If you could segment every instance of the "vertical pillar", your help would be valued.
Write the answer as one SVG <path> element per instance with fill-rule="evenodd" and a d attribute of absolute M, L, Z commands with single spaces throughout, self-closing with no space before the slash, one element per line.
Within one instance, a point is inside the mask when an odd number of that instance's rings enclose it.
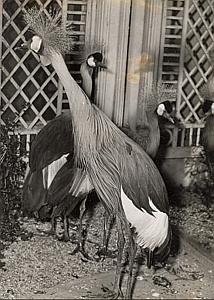
<path fill-rule="evenodd" d="M 97 43 L 103 46 L 103 53 L 108 69 L 99 73 L 98 84 L 98 101 L 97 105 L 118 125 L 122 125 L 123 117 L 125 91 L 126 71 L 127 55 L 129 32 L 129 20 L 130 16 L 131 0 L 89 0 L 87 10 L 87 18 L 86 39 L 88 43 Z"/>
<path fill-rule="evenodd" d="M 143 87 L 145 92 L 147 93 L 152 84 L 157 80 L 158 72 L 158 66 L 161 29 L 162 12 L 163 0 L 133 0 L 132 8 L 131 29 L 129 48 L 129 55 L 126 98 L 125 107 L 124 124 L 130 126 L 133 130 L 136 129 L 137 124 L 142 124 L 144 120 L 144 115 L 146 94 L 142 96 L 141 88 Z"/>
<path fill-rule="evenodd" d="M 131 19 L 130 26 L 130 31 L 128 61 L 127 71 L 126 92 L 125 102 L 124 117 L 124 126 L 127 126 L 134 130 L 135 130 L 136 126 L 137 115 L 138 105 L 138 99 L 140 83 L 140 73 L 141 65 L 143 61 L 143 55 L 142 50 L 144 41 L 143 40 L 144 27 L 145 11 L 146 0 L 133 0 L 132 3 Z"/>
<path fill-rule="evenodd" d="M 142 51 L 147 57 L 147 66 L 141 69 L 141 73 L 140 88 L 144 88 L 143 89 L 144 94 L 141 93 L 139 99 L 137 120 L 137 124 L 144 124 L 144 119 L 146 123 L 145 113 L 144 114 L 147 103 L 146 102 L 147 96 L 150 91 L 153 84 L 155 84 L 158 79 L 158 68 L 160 49 L 161 26 L 162 22 L 162 18 L 163 0 L 146 0 L 145 13 L 143 40 L 143 46 Z"/>

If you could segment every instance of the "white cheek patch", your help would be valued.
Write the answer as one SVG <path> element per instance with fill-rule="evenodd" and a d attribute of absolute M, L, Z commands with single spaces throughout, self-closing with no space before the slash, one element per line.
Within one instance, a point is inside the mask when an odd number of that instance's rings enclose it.
<path fill-rule="evenodd" d="M 163 116 L 165 109 L 165 107 L 163 103 L 159 105 L 157 109 L 157 113 L 159 116 Z"/>
<path fill-rule="evenodd" d="M 214 102 L 211 106 L 211 113 L 214 114 Z"/>
<path fill-rule="evenodd" d="M 87 63 L 88 61 L 88 65 L 92 67 L 96 67 L 96 65 L 94 61 L 94 59 L 95 58 L 91 57 L 89 59 L 88 57 Z"/>
<path fill-rule="evenodd" d="M 42 39 L 38 36 L 33 36 L 32 41 L 30 46 L 31 50 L 32 50 L 37 53 L 38 53 L 41 47 L 42 41 Z"/>

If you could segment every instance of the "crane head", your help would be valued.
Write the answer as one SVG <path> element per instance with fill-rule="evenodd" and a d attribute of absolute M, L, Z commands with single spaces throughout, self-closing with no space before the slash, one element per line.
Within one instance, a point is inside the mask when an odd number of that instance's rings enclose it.
<path fill-rule="evenodd" d="M 173 115 L 174 110 L 173 103 L 169 101 L 165 101 L 161 103 L 160 103 L 157 108 L 156 111 L 157 115 L 165 118 L 170 121 L 170 122 L 174 124 L 175 122 L 172 115 Z"/>
<path fill-rule="evenodd" d="M 41 37 L 37 35 L 34 35 L 32 38 L 24 43 L 21 44 L 21 46 L 15 48 L 15 50 L 31 50 L 40 56 L 40 59 L 43 65 L 46 66 L 50 65 L 51 63 L 50 59 L 48 58 L 48 54 L 45 50 L 43 41 Z"/>
<path fill-rule="evenodd" d="M 210 114 L 214 114 L 214 102 L 210 100 L 205 99 L 205 100 L 202 106 L 202 109 L 205 114 L 212 113 Z"/>
<path fill-rule="evenodd" d="M 103 57 L 102 53 L 100 52 L 96 52 L 91 54 L 87 57 L 87 61 L 86 62 L 89 67 L 93 68 L 97 68 L 99 67 L 105 69 L 107 68 L 106 65 L 102 63 Z"/>

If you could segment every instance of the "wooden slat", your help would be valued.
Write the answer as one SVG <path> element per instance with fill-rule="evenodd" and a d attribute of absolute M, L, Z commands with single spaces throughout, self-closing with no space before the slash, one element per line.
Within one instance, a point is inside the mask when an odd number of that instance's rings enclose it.
<path fill-rule="evenodd" d="M 185 55 L 185 46 L 186 40 L 187 24 L 188 14 L 189 4 L 189 0 L 187 0 L 185 1 L 184 10 L 184 14 L 182 34 L 181 48 L 180 57 L 179 75 L 178 80 L 178 92 L 176 106 L 177 116 L 179 119 L 180 115 L 179 110 L 180 110 L 181 96 L 181 89 L 183 78 L 184 59 Z"/>

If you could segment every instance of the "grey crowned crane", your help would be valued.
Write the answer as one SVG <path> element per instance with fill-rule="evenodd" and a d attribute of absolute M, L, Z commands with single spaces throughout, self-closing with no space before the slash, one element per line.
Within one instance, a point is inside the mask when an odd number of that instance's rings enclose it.
<path fill-rule="evenodd" d="M 118 233 L 118 250 L 117 265 L 114 288 L 114 293 L 118 296 L 121 292 L 121 283 L 122 261 L 126 233 L 129 238 L 129 273 L 126 292 L 126 298 L 131 299 L 132 274 L 133 266 L 137 245 L 143 248 L 148 248 L 151 256 L 165 258 L 169 252 L 171 237 L 171 233 L 168 214 L 168 201 L 166 189 L 162 178 L 157 168 L 152 160 L 143 149 L 128 137 L 98 108 L 92 104 L 72 77 L 67 68 L 61 53 L 67 50 L 67 43 L 70 39 L 66 31 L 60 24 L 60 16 L 56 15 L 49 19 L 36 9 L 31 9 L 25 15 L 25 20 L 35 34 L 28 43 L 28 48 L 40 56 L 41 62 L 46 65 L 52 64 L 64 87 L 68 97 L 72 116 L 74 144 L 74 164 L 81 169 L 82 173 L 95 190 L 108 213 L 115 216 Z M 135 228 L 136 234 L 132 234 L 129 223 Z"/>
<path fill-rule="evenodd" d="M 160 103 L 156 101 L 151 102 L 145 109 L 145 117 L 143 126 L 138 127 L 136 132 L 131 130 L 127 128 L 122 128 L 123 132 L 127 134 L 131 138 L 141 145 L 148 155 L 153 159 L 155 159 L 160 145 L 160 137 L 159 116 L 169 121 L 174 124 L 174 120 L 172 116 L 173 108 L 173 103 L 167 100 Z"/>
<path fill-rule="evenodd" d="M 202 135 L 202 144 L 204 147 L 205 153 L 210 174 L 214 179 L 214 98 L 213 96 L 213 101 L 211 100 L 205 100 L 202 107 L 203 111 L 203 112 L 207 114 L 205 124 Z"/>
<path fill-rule="evenodd" d="M 202 109 L 205 115 L 205 125 L 202 134 L 202 144 L 204 148 L 205 153 L 207 162 L 207 164 L 211 178 L 214 179 L 214 132 L 213 128 L 214 124 L 214 75 L 212 74 L 202 91 L 202 94 L 204 98 L 204 102 L 202 106 Z"/>
<path fill-rule="evenodd" d="M 205 125 L 202 132 L 201 141 L 201 145 L 203 146 L 205 155 L 205 160 L 208 170 L 209 177 L 204 181 L 206 185 L 204 189 L 203 188 L 204 199 L 204 203 L 208 209 L 210 208 L 212 193 L 213 193 L 214 167 L 214 129 L 213 131 L 214 125 L 214 98 L 213 96 L 213 101 L 205 99 L 205 100 L 202 106 L 202 109 L 205 115 L 204 120 L 205 118 Z M 208 212 L 209 214 L 209 209 Z"/>
<path fill-rule="evenodd" d="M 72 195 L 72 180 L 74 180 L 74 173 L 79 170 L 73 170 L 73 149 L 72 120 L 70 112 L 65 112 L 51 121 L 45 126 L 41 130 L 33 141 L 29 157 L 29 167 L 26 174 L 23 191 L 23 201 L 22 206 L 24 211 L 37 213 L 40 215 L 46 216 L 53 210 L 51 217 L 51 221 L 52 225 L 50 233 L 55 234 L 56 225 L 55 218 L 60 215 L 64 215 L 64 229 L 63 240 L 69 240 L 68 226 L 68 222 L 67 218 L 77 204 L 83 200 L 81 190 L 81 197 L 77 192 L 76 196 Z M 81 65 L 81 73 L 83 81 L 83 88 L 85 93 L 90 97 L 93 103 L 95 100 L 95 91 L 96 86 L 94 82 L 97 76 L 98 68 L 106 68 L 102 62 L 103 58 L 101 53 L 96 52 L 89 55 L 85 61 Z M 80 214 L 80 225 L 84 212 L 84 202 Z M 70 207 L 68 210 L 69 202 L 66 198 L 69 194 L 70 198 Z M 57 178 L 54 179 L 57 174 Z"/>

